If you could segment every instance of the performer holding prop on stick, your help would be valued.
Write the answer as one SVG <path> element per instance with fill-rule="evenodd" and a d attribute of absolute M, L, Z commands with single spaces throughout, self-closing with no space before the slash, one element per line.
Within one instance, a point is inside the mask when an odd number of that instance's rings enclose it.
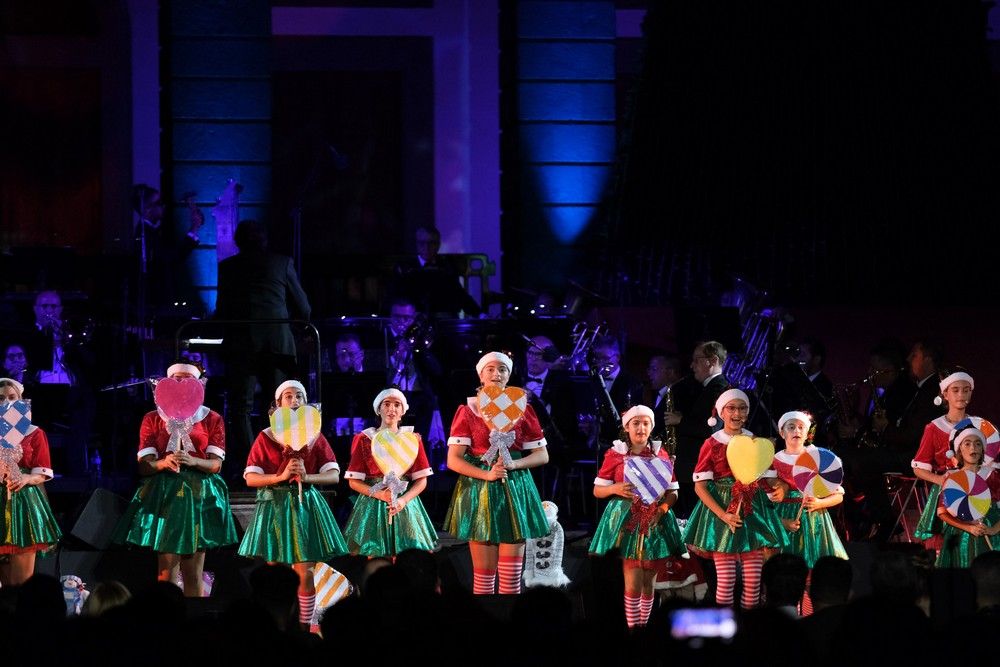
<path fill-rule="evenodd" d="M 774 455 L 774 444 L 768 439 L 751 437 L 751 433 L 743 428 L 749 412 L 749 398 L 740 389 L 727 389 L 716 400 L 713 417 L 708 420 L 710 427 L 717 423 L 716 415 L 722 416 L 724 427 L 707 439 L 701 448 L 693 477 L 699 500 L 688 521 L 683 541 L 694 549 L 711 554 L 717 572 L 716 603 L 725 606 L 733 603 L 737 563 L 742 563 L 743 583 L 741 603 L 743 608 L 753 608 L 759 603 L 760 575 L 764 560 L 764 550 L 770 548 L 781 549 L 788 545 L 788 538 L 772 502 L 780 501 L 784 494 L 771 465 Z"/>
<path fill-rule="evenodd" d="M 9 555 L 9 561 L 0 564 L 0 584 L 6 587 L 20 585 L 33 575 L 37 553 L 47 551 L 59 541 L 61 533 L 41 484 L 53 478 L 47 437 L 44 431 L 31 423 L 31 405 L 22 398 L 24 389 L 20 382 L 6 377 L 0 379 L 0 468 L 6 487 L 6 493 L 0 495 L 4 504 L 1 512 L 3 536 L 0 542 L 0 554 Z"/>
<path fill-rule="evenodd" d="M 113 542 L 148 547 L 157 553 L 159 581 L 177 581 L 178 570 L 182 576 L 185 596 L 200 597 L 204 594 L 203 570 L 206 550 L 237 543 L 237 537 L 229 502 L 228 488 L 219 474 L 225 454 L 225 430 L 222 416 L 203 405 L 205 391 L 201 368 L 189 363 L 177 363 L 168 367 L 166 377 L 155 382 L 154 397 L 157 409 L 146 414 L 141 424 L 137 456 L 139 472 L 143 479 L 112 537 Z"/>
<path fill-rule="evenodd" d="M 299 381 L 290 380 L 279 385 L 275 392 L 275 408 L 272 414 L 272 426 L 259 434 L 253 444 L 244 474 L 248 486 L 258 489 L 255 512 L 237 552 L 242 556 L 263 558 L 270 563 L 280 562 L 291 565 L 299 576 L 300 623 L 307 629 L 313 622 L 315 599 L 314 569 L 317 563 L 348 553 L 347 546 L 326 500 L 317 490 L 316 485 L 335 484 L 339 481 L 339 466 L 330 445 L 320 431 L 319 411 L 306 404 L 306 390 Z"/>
<path fill-rule="evenodd" d="M 829 450 L 812 445 L 812 416 L 805 412 L 791 411 L 782 415 L 778 421 L 779 433 L 785 441 L 785 449 L 775 454 L 773 465 L 779 478 L 790 490 L 776 509 L 789 536 L 790 544 L 782 551 L 803 557 L 810 571 L 821 556 L 833 556 L 847 560 L 848 556 L 827 509 L 843 502 L 843 467 L 840 459 Z M 801 616 L 812 614 L 812 604 L 807 587 L 801 602 Z"/>
<path fill-rule="evenodd" d="M 522 388 L 506 387 L 513 365 L 511 358 L 502 352 L 489 352 L 480 359 L 476 367 L 482 386 L 478 396 L 469 398 L 467 404 L 458 408 L 452 423 L 447 460 L 448 468 L 460 474 L 443 525 L 455 538 L 468 540 L 472 559 L 475 594 L 494 594 L 498 566 L 500 573 L 499 594 L 520 594 L 526 538 L 544 537 L 549 531 L 549 525 L 536 487 L 527 469 L 548 463 L 545 436 Z"/>
<path fill-rule="evenodd" d="M 654 412 L 645 405 L 631 407 L 622 417 L 624 431 L 623 440 L 616 440 L 606 453 L 600 470 L 594 482 L 594 495 L 598 498 L 610 498 L 590 544 L 590 554 L 601 555 L 617 548 L 623 560 L 625 617 L 629 628 L 647 624 L 653 607 L 653 583 L 660 560 L 687 553 L 671 507 L 677 500 L 677 483 L 670 457 L 659 441 L 650 441 L 649 437 L 654 425 Z"/>
<path fill-rule="evenodd" d="M 914 537 L 925 541 L 925 546 L 939 551 L 943 525 L 937 513 L 941 488 L 948 470 L 960 467 L 951 437 L 959 424 L 967 420 L 984 435 L 984 465 L 991 464 L 1000 453 L 1000 433 L 994 425 L 987 420 L 967 413 L 973 396 L 975 383 L 973 376 L 960 367 L 942 369 L 939 373 L 940 380 L 938 384 L 940 393 L 934 400 L 935 404 L 947 403 L 947 412 L 926 425 L 919 447 L 911 463 L 915 476 L 931 484 L 923 511 L 914 531 Z"/>
<path fill-rule="evenodd" d="M 400 427 L 399 422 L 408 409 L 407 397 L 399 389 L 391 388 L 378 393 L 373 404 L 375 412 L 382 419 L 379 429 L 370 428 L 356 435 L 352 443 L 350 463 L 345 475 L 352 490 L 360 494 L 349 517 L 345 532 L 352 553 L 373 557 L 392 557 L 406 549 L 434 550 L 437 546 L 437 533 L 419 497 L 427 485 L 427 478 L 434 473 L 427 458 L 421 437 L 410 427 Z"/>
<path fill-rule="evenodd" d="M 951 436 L 952 448 L 960 463 L 960 468 L 945 475 L 936 512 L 945 525 L 942 529 L 943 544 L 936 563 L 937 568 L 968 568 L 979 554 L 995 549 L 996 536 L 1000 531 L 1000 511 L 995 504 L 1000 498 L 1000 474 L 991 466 L 984 466 L 984 444 L 988 438 L 968 418 L 956 425 Z"/>

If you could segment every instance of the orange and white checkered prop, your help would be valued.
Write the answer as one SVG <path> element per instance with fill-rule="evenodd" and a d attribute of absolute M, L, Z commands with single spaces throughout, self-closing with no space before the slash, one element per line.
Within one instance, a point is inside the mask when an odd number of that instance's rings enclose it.
<path fill-rule="evenodd" d="M 395 473 L 397 477 L 401 477 L 411 467 L 417 456 L 419 445 L 419 438 L 414 432 L 394 432 L 388 429 L 383 429 L 376 434 L 372 441 L 372 457 L 383 474 Z"/>
<path fill-rule="evenodd" d="M 514 428 L 517 422 L 523 415 L 527 406 L 527 394 L 524 389 L 517 387 L 508 387 L 504 389 L 494 386 L 488 386 L 478 393 L 478 405 L 480 414 L 491 430 L 508 431 Z"/>

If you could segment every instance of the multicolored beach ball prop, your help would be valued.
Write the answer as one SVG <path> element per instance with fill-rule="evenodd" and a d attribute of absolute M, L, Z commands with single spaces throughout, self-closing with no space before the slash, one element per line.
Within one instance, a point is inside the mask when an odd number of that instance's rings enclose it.
<path fill-rule="evenodd" d="M 992 501 L 990 489 L 985 479 L 974 472 L 967 470 L 956 470 L 947 475 L 941 491 L 942 501 L 948 512 L 959 519 L 970 522 L 979 520 L 984 517 L 990 509 Z"/>
<path fill-rule="evenodd" d="M 798 456 L 792 470 L 793 479 L 797 488 L 805 496 L 817 498 L 824 498 L 838 491 L 844 479 L 843 466 L 841 459 L 828 449 L 816 447 L 809 447 Z"/>

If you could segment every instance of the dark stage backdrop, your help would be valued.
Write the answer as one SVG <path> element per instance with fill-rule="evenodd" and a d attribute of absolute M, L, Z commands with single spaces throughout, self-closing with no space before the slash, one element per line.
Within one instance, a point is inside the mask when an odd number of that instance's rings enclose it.
<path fill-rule="evenodd" d="M 399 231 L 403 205 L 402 176 L 401 78 L 399 72 L 313 71 L 276 73 L 273 80 L 274 117 L 273 178 L 276 206 L 273 245 L 278 249 L 287 239 L 282 232 L 290 229 L 292 209 L 301 203 L 304 252 L 311 259 L 320 255 L 403 251 L 406 240 Z"/>
<path fill-rule="evenodd" d="M 428 38 L 352 38 L 278 37 L 274 39 L 272 124 L 273 172 L 272 246 L 278 251 L 291 253 L 295 209 L 301 205 L 302 280 L 316 313 L 354 312 L 347 304 L 379 304 L 378 282 L 363 281 L 362 294 L 348 294 L 347 280 L 379 271 L 373 266 L 361 266 L 348 256 L 396 254 L 415 251 L 414 234 L 417 226 L 434 223 L 432 40 Z"/>
<path fill-rule="evenodd" d="M 96 68 L 19 68 L 2 77 L 3 121 L 0 125 L 0 204 L 5 224 L 0 242 L 16 246 L 72 246 L 85 253 L 98 251 L 102 240 L 100 198 L 101 194 L 100 73 Z"/>
<path fill-rule="evenodd" d="M 807 303 L 926 303 L 944 299 L 972 303 L 990 296 L 998 191 L 993 182 L 1000 163 L 996 63 L 991 66 L 984 5 L 976 0 L 941 3 L 804 2 L 793 0 L 768 3 L 697 3 L 670 0 L 651 4 L 644 26 L 647 36 L 642 73 L 619 156 L 619 186 L 611 222 L 611 241 L 599 288 L 628 304 L 654 299 L 713 302 L 736 274 L 786 300 Z M 961 265 L 952 285 L 941 274 Z"/>

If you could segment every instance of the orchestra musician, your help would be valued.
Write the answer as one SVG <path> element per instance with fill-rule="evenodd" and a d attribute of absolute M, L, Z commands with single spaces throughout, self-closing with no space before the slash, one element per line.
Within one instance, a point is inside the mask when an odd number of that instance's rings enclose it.
<path fill-rule="evenodd" d="M 640 380 L 623 369 L 621 365 L 622 354 L 618 340 L 612 336 L 604 336 L 595 340 L 591 349 L 591 368 L 596 380 L 606 388 L 607 396 L 610 400 L 613 414 L 602 411 L 606 418 L 602 418 L 600 433 L 601 442 L 609 444 L 617 438 L 620 428 L 620 415 L 634 405 L 639 404 L 642 400 L 642 384 Z"/>
<path fill-rule="evenodd" d="M 48 409 L 36 416 L 37 423 L 48 431 L 54 445 L 61 436 L 70 442 L 65 449 L 66 458 L 61 467 L 69 474 L 84 474 L 87 470 L 87 453 L 95 408 L 95 398 L 88 385 L 92 384 L 96 362 L 95 355 L 84 332 L 71 325 L 64 316 L 63 304 L 60 294 L 53 290 L 44 290 L 37 295 L 34 304 L 34 326 L 24 334 L 25 350 L 34 367 L 33 378 L 37 383 L 34 394 Z"/>
<path fill-rule="evenodd" d="M 146 184 L 135 184 L 132 191 L 132 207 L 136 215 L 135 234 L 138 244 L 140 280 L 148 303 L 157 308 L 163 308 L 175 301 L 182 300 L 180 276 L 178 270 L 182 263 L 200 243 L 199 231 L 204 224 L 204 216 L 193 201 L 195 193 L 186 193 L 182 199 L 189 209 L 189 224 L 185 235 L 175 235 L 171 224 L 164 224 L 164 206 L 160 191 Z M 144 313 L 139 312 L 139 316 L 144 319 Z"/>
<path fill-rule="evenodd" d="M 432 343 L 430 326 L 424 314 L 418 312 L 415 304 L 410 299 L 400 297 L 394 300 L 390 306 L 386 345 L 387 349 L 386 375 L 388 385 L 404 392 L 408 399 L 407 421 L 414 426 L 417 432 L 426 435 L 428 446 L 434 446 L 436 432 L 432 427 L 432 420 L 438 408 L 436 384 L 443 374 L 443 366 L 429 348 Z"/>
<path fill-rule="evenodd" d="M 653 406 L 655 418 L 651 439 L 667 443 L 668 430 L 673 430 L 673 436 L 676 440 L 676 430 L 663 423 L 666 412 L 675 412 L 682 414 L 689 412 L 695 398 L 700 391 L 700 387 L 691 375 L 685 373 L 683 362 L 677 354 L 669 353 L 652 356 L 646 369 L 650 396 L 647 404 Z M 676 453 L 671 451 L 671 456 Z"/>
<path fill-rule="evenodd" d="M 688 413 L 683 413 L 676 409 L 665 416 L 666 425 L 676 427 L 678 439 L 675 465 L 680 486 L 679 499 L 676 508 L 679 516 L 686 517 L 693 507 L 695 495 L 692 478 L 699 451 L 703 443 L 711 434 L 713 429 L 707 424 L 717 399 L 729 384 L 722 371 L 727 355 L 725 347 L 717 341 L 707 341 L 696 344 L 690 366 L 694 379 L 701 387 L 692 403 Z"/>

